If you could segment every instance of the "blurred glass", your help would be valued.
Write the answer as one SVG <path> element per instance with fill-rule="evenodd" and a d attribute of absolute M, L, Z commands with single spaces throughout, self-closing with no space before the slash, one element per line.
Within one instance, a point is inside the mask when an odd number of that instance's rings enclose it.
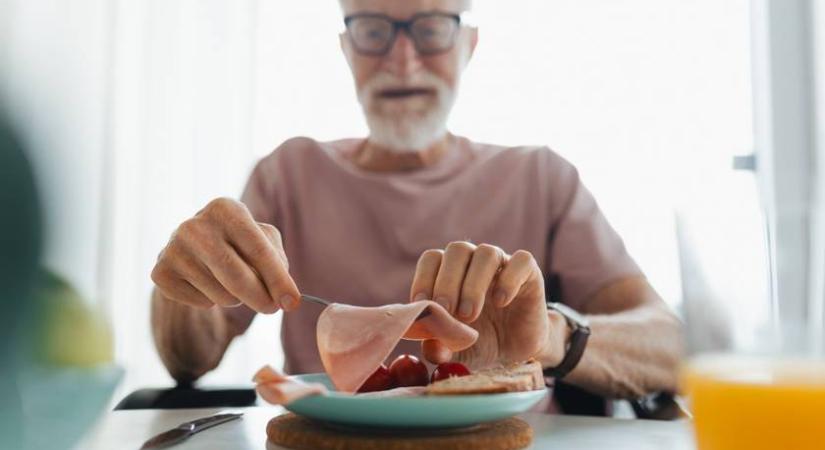
<path fill-rule="evenodd" d="M 0 110 L 0 400 L 0 449 L 30 450 L 39 449 L 68 449 L 73 447 L 89 429 L 103 410 L 122 375 L 122 370 L 112 363 L 113 357 L 111 330 L 99 311 L 91 306 L 68 280 L 42 267 L 43 240 L 42 191 L 29 160 L 29 153 Z"/>
<path fill-rule="evenodd" d="M 40 212 L 31 167 L 18 138 L 13 132 L 3 113 L 3 104 L 0 98 L 0 400 L 0 448 L 21 448 L 23 440 L 22 427 L 23 421 L 21 396 L 18 391 L 17 374 L 22 357 L 23 333 L 26 329 L 32 312 L 32 290 L 34 285 L 41 245 Z"/>
<path fill-rule="evenodd" d="M 723 295 L 708 282 L 711 272 L 720 270 L 728 274 L 730 286 L 751 291 L 754 286 L 736 285 L 737 276 L 755 266 L 739 254 L 724 254 L 730 246 L 743 239 L 733 228 L 716 250 L 725 266 L 720 269 L 711 258 L 701 252 L 703 240 L 687 220 L 679 220 L 678 232 L 684 289 L 684 313 L 686 322 L 688 357 L 683 368 L 683 386 L 688 395 L 694 421 L 696 442 L 700 450 L 731 449 L 821 449 L 825 444 L 825 429 L 821 420 L 825 412 L 825 362 L 820 351 L 822 342 L 818 322 L 788 312 L 806 299 L 778 299 L 770 293 L 775 270 L 769 265 L 769 235 L 763 232 L 761 240 L 751 240 L 752 256 L 761 260 L 764 273 L 739 278 L 764 285 L 767 294 L 739 298 Z M 713 226 L 724 231 L 728 217 L 716 217 Z"/>

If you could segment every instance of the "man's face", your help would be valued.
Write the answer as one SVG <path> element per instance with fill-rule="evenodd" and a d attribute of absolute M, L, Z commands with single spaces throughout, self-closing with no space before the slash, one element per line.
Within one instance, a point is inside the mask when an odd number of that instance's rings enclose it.
<path fill-rule="evenodd" d="M 351 23 L 350 31 L 341 34 L 341 45 L 352 71 L 358 95 L 370 129 L 370 138 L 378 144 L 395 151 L 421 151 L 445 135 L 447 118 L 455 100 L 461 74 L 474 50 L 477 40 L 477 29 L 464 26 L 456 30 L 454 43 L 448 49 L 431 54 L 420 54 L 410 34 L 398 29 L 395 40 L 384 54 L 366 54 L 353 43 L 351 34 L 353 27 Z M 367 13 L 384 15 L 394 20 L 409 20 L 418 14 L 435 12 L 459 14 L 467 10 L 470 1 L 464 0 L 340 0 L 345 16 Z M 376 30 L 365 26 L 363 35 L 374 34 Z"/>

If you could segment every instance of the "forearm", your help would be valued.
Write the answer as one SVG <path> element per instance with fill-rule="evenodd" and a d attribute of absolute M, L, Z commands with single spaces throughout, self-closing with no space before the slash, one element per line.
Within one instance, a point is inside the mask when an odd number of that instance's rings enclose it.
<path fill-rule="evenodd" d="M 677 388 L 678 366 L 682 353 L 682 334 L 681 323 L 652 288 L 643 276 L 620 280 L 605 287 L 584 303 L 583 313 L 590 323 L 591 333 L 583 356 L 575 369 L 565 376 L 564 381 L 601 395 L 614 398 L 637 398 L 653 392 L 666 391 L 675 392 Z M 550 322 L 548 342 L 539 359 L 545 367 L 554 367 L 558 365 L 566 352 L 570 331 L 563 317 L 555 311 L 549 311 Z"/>
<path fill-rule="evenodd" d="M 178 381 L 191 381 L 195 380 L 218 365 L 232 339 L 245 330 L 249 323 L 242 317 L 234 321 L 232 316 L 226 314 L 223 308 L 215 307 L 208 309 L 199 309 L 167 299 L 155 289 L 152 295 L 151 318 L 154 341 L 160 357 L 171 376 Z"/>
<path fill-rule="evenodd" d="M 682 351 L 681 328 L 679 320 L 663 305 L 643 305 L 626 311 L 608 315 L 589 315 L 591 334 L 585 353 L 576 368 L 564 380 L 595 393 L 614 398 L 637 398 L 653 392 L 664 391 L 675 392 L 677 388 L 678 366 Z"/>

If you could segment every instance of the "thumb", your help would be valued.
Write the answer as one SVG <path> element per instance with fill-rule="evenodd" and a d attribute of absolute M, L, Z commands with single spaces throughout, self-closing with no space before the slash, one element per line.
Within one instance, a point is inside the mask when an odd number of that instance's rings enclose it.
<path fill-rule="evenodd" d="M 438 364 L 450 361 L 452 359 L 453 353 L 451 350 L 439 341 L 435 339 L 422 340 L 421 347 L 422 345 L 422 354 L 426 360 L 434 364 Z"/>

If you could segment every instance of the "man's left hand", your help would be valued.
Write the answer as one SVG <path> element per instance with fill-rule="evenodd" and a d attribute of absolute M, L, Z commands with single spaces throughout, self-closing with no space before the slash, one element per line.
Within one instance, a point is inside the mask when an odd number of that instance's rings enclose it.
<path fill-rule="evenodd" d="M 452 242 L 443 250 L 437 249 L 425 251 L 419 259 L 411 290 L 412 301 L 433 299 L 459 320 L 469 324 L 479 332 L 478 341 L 471 347 L 455 355 L 435 340 L 423 341 L 423 357 L 434 363 L 456 360 L 474 368 L 486 367 L 493 364 L 523 361 L 533 357 L 546 361 L 561 358 L 557 355 L 565 344 L 550 341 L 550 327 L 545 299 L 543 276 L 537 262 L 529 252 L 521 250 L 509 255 L 499 248 L 488 244 L 475 245 L 468 242 Z"/>

